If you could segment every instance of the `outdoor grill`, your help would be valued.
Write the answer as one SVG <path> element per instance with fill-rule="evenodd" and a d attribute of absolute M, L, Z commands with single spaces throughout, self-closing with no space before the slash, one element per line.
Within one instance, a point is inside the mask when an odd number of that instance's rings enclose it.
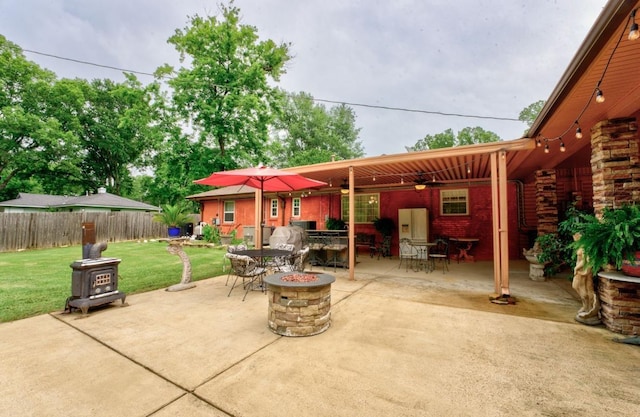
<path fill-rule="evenodd" d="M 119 299 L 124 305 L 126 294 L 118 291 L 118 265 L 121 261 L 121 259 L 101 257 L 101 252 L 106 249 L 106 243 L 99 243 L 97 244 L 85 245 L 83 252 L 90 257 L 73 262 L 70 266 L 73 270 L 72 275 L 72 295 L 67 300 L 65 310 L 71 311 L 73 308 L 80 309 L 84 315 L 88 313 L 89 308 L 110 303 Z"/>

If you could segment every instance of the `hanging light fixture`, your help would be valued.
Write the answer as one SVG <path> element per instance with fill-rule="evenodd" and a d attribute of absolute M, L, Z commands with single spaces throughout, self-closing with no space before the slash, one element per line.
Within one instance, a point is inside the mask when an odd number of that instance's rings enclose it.
<path fill-rule="evenodd" d="M 635 21 L 636 8 L 631 13 L 631 18 L 633 23 L 632 23 L 630 27 L 630 31 L 628 37 L 629 40 L 635 40 L 639 38 L 640 38 L 640 33 L 638 25 Z"/>
<path fill-rule="evenodd" d="M 422 176 L 425 175 L 421 172 L 418 172 L 417 175 L 414 186 L 415 190 L 419 190 L 417 191 L 424 190 L 426 187 L 426 179 Z"/>
<path fill-rule="evenodd" d="M 578 127 L 577 128 L 575 134 L 576 139 L 581 139 L 583 136 L 582 131 L 577 121 L 575 122 Z"/>
<path fill-rule="evenodd" d="M 542 145 L 541 141 L 540 141 L 539 137 L 537 138 L 536 139 L 536 145 L 537 147 L 541 147 Z"/>
<path fill-rule="evenodd" d="M 550 151 L 548 143 L 546 143 L 544 148 L 544 152 L 547 153 L 551 152 Z"/>
<path fill-rule="evenodd" d="M 566 148 L 564 142 L 561 142 L 560 146 L 560 150 L 561 152 L 565 152 L 566 150 Z"/>
<path fill-rule="evenodd" d="M 602 91 L 599 87 L 597 88 L 596 89 L 596 94 L 595 101 L 598 103 L 602 103 L 606 100 Z"/>
<path fill-rule="evenodd" d="M 349 184 L 348 184 L 346 179 L 345 178 L 343 182 L 341 185 L 341 191 L 340 189 L 341 194 L 348 194 L 349 192 Z"/>

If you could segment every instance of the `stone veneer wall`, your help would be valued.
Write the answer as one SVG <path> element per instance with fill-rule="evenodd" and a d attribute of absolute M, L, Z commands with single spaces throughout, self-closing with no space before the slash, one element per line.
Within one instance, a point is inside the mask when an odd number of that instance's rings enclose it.
<path fill-rule="evenodd" d="M 330 325 L 331 291 L 331 284 L 319 286 L 301 287 L 290 287 L 268 284 L 269 307 L 268 312 L 268 325 L 273 332 L 285 336 L 310 336 L 324 332 Z"/>
<path fill-rule="evenodd" d="M 600 215 L 605 207 L 617 207 L 625 203 L 640 202 L 640 158 L 636 119 L 632 117 L 600 121 L 591 130 L 591 163 L 593 179 L 593 201 L 595 214 Z"/>
<path fill-rule="evenodd" d="M 536 211 L 538 219 L 537 232 L 539 236 L 557 232 L 558 216 L 556 185 L 556 174 L 555 170 L 538 170 L 535 174 L 536 198 Z"/>

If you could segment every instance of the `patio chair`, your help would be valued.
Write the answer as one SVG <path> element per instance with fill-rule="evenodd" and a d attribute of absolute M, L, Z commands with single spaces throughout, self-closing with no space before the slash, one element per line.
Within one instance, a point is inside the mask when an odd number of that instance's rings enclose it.
<path fill-rule="evenodd" d="M 326 252 L 325 252 L 324 248 L 326 244 L 326 238 L 322 236 L 309 236 L 308 240 L 310 252 L 309 253 L 309 262 L 311 269 L 316 265 L 324 265 L 325 263 Z"/>
<path fill-rule="evenodd" d="M 435 246 L 430 249 L 429 254 L 429 260 L 431 264 L 431 270 L 435 271 L 436 267 L 435 265 L 436 261 L 442 263 L 443 271 L 443 275 L 445 272 L 445 268 L 448 272 L 449 256 L 449 242 L 444 239 L 440 238 L 435 240 Z"/>
<path fill-rule="evenodd" d="M 408 271 L 410 264 L 413 269 L 415 261 L 417 261 L 418 255 L 417 249 L 412 244 L 410 239 L 406 238 L 401 238 L 399 244 L 399 254 L 400 262 L 398 268 L 400 268 L 403 262 L 405 263 L 406 271 Z"/>
<path fill-rule="evenodd" d="M 324 246 L 324 250 L 327 251 L 327 261 L 325 265 L 326 266 L 333 264 L 334 270 L 335 272 L 338 264 L 345 264 L 342 257 L 344 252 L 348 249 L 348 242 L 347 238 L 337 236 L 333 236 L 329 238 L 329 242 Z"/>
<path fill-rule="evenodd" d="M 243 244 L 238 244 L 240 245 L 229 245 L 227 248 L 227 253 L 233 253 L 237 251 L 246 250 L 247 246 Z M 228 273 L 225 285 L 226 287 L 228 284 L 229 279 L 233 271 L 231 267 L 226 265 L 228 264 L 227 263 L 231 264 L 226 256 L 223 259 L 223 272 L 225 271 L 228 266 L 229 270 Z"/>
<path fill-rule="evenodd" d="M 306 246 L 301 249 L 291 257 L 291 262 L 281 267 L 280 272 L 304 272 L 305 267 L 309 259 L 310 247 Z"/>
<path fill-rule="evenodd" d="M 272 249 L 285 250 L 293 253 L 288 256 L 279 256 L 271 258 L 265 265 L 266 268 L 277 271 L 281 271 L 293 262 L 292 258 L 295 247 L 293 244 L 285 243 L 276 243 Z"/>
<path fill-rule="evenodd" d="M 387 257 L 391 257 L 391 247 L 392 237 L 390 236 L 384 236 L 382 242 L 375 247 L 375 254 L 377 254 L 379 260 L 382 255 L 383 258 L 389 256 Z"/>
<path fill-rule="evenodd" d="M 242 280 L 242 284 L 245 289 L 245 293 L 242 300 L 244 301 L 249 291 L 252 290 L 258 281 L 261 285 L 261 280 L 265 273 L 266 269 L 258 265 L 256 260 L 248 256 L 231 253 L 226 253 L 225 255 L 229 260 L 231 264 L 231 269 L 236 276 L 236 277 L 228 294 L 229 297 L 240 277 Z M 264 292 L 263 287 L 262 290 Z"/>

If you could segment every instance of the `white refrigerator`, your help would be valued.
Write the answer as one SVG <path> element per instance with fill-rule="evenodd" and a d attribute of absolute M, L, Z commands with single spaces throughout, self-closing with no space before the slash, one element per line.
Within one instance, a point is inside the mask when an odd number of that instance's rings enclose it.
<path fill-rule="evenodd" d="M 409 209 L 398 209 L 399 239 L 406 238 L 418 241 L 427 241 L 429 236 L 428 231 L 428 210 L 425 208 L 413 208 Z"/>

